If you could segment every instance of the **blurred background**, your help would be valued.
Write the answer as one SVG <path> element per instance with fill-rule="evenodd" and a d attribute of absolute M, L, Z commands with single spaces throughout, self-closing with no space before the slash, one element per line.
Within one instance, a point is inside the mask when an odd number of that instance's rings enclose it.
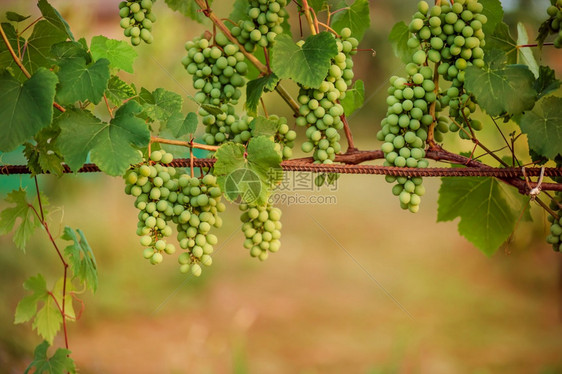
<path fill-rule="evenodd" d="M 144 260 L 136 233 L 136 214 L 132 198 L 123 194 L 124 182 L 119 178 L 80 174 L 61 177 L 39 176 L 40 187 L 50 197 L 49 225 L 59 237 L 65 225 L 82 229 L 95 253 L 100 279 L 97 294 L 81 294 L 86 308 L 80 320 L 69 324 L 69 347 L 81 373 L 451 373 L 562 373 L 562 258 L 544 242 L 548 226 L 544 212 L 533 207 L 533 223 L 521 222 L 511 240 L 489 259 L 457 233 L 456 222 L 436 223 L 439 179 L 425 179 L 428 192 L 417 215 L 402 211 L 388 184 L 379 176 L 341 176 L 335 188 L 319 191 L 328 197 L 324 203 L 280 206 L 283 210 L 282 249 L 261 264 L 244 250 L 237 206 L 229 203 L 222 228 L 214 231 L 219 237 L 212 267 L 205 269 L 200 279 L 180 274 L 175 258 L 170 257 L 157 267 Z M 13 325 L 13 315 L 18 301 L 26 294 L 21 285 L 26 278 L 42 273 L 51 287 L 63 272 L 47 236 L 38 229 L 24 253 L 13 246 L 10 235 L 0 237 L 0 373 L 20 373 L 31 362 L 34 347 L 41 342 L 28 325 Z M 356 77 L 366 82 L 366 106 L 349 119 L 360 149 L 377 149 L 376 133 L 386 110 L 386 89 L 389 76 L 403 73 L 403 65 L 393 54 L 386 38 L 395 22 L 408 21 L 416 8 L 417 0 L 371 1 L 371 26 L 360 47 L 377 50 L 374 58 L 370 52 L 359 53 L 354 60 Z M 134 74 L 122 73 L 121 78 L 152 90 L 160 86 L 185 96 L 185 112 L 196 109 L 187 96 L 195 93 L 180 61 L 185 53 L 183 44 L 210 26 L 199 25 L 170 10 L 162 0 L 153 7 L 158 19 L 153 30 L 155 44 L 139 46 Z M 89 39 L 99 34 L 123 40 L 116 0 L 50 1 L 68 21 L 75 36 Z M 518 20 L 524 22 L 533 41 L 539 25 L 545 18 L 549 0 L 503 1 L 512 30 Z M 38 16 L 34 1 L 0 0 L 0 19 L 5 20 L 5 10 Z M 19 186 L 29 186 L 28 176 L 0 177 L 0 198 Z M 539 60 L 562 72 L 562 52 L 546 46 Z M 264 98 L 269 111 L 292 118 L 287 106 L 273 93 Z M 473 146 L 454 135 L 445 138 L 450 150 L 471 151 Z M 480 138 L 492 149 L 501 146 L 491 125 Z M 213 7 L 222 18 L 228 16 L 232 2 L 216 0 Z M 526 160 L 526 141 L 523 136 L 518 144 L 518 154 Z M 3 158 L 3 163 L 22 163 L 21 157 Z M 61 335 L 55 341 L 55 347 L 65 346 Z M 299 34 L 293 11 L 293 35 Z M 297 87 L 284 83 L 295 94 Z M 504 132 L 516 129 L 507 123 Z"/>

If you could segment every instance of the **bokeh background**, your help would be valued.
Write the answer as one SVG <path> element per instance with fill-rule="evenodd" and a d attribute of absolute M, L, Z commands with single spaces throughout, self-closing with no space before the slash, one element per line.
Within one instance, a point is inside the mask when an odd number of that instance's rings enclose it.
<path fill-rule="evenodd" d="M 341 176 L 336 189 L 319 191 L 330 198 L 329 203 L 283 206 L 283 248 L 263 263 L 251 258 L 243 247 L 237 206 L 228 204 L 213 263 L 199 279 L 180 274 L 173 257 L 156 267 L 144 260 L 136 234 L 136 212 L 131 198 L 123 193 L 123 180 L 102 175 L 83 175 L 39 176 L 39 185 L 50 198 L 49 224 L 58 236 L 66 225 L 83 230 L 97 257 L 100 283 L 96 295 L 82 294 L 86 308 L 80 320 L 69 325 L 70 350 L 81 373 L 511 373 L 562 373 L 562 258 L 543 242 L 548 228 L 545 213 L 533 206 L 534 223 L 520 222 L 512 238 L 490 259 L 457 234 L 456 222 L 436 223 L 439 179 L 426 179 L 427 192 L 418 215 L 402 211 L 382 176 Z M 41 272 L 52 286 L 63 270 L 45 234 L 38 229 L 24 254 L 14 246 L 9 235 L 0 237 L 0 373 L 21 373 L 31 360 L 33 349 L 41 340 L 31 330 L 31 324 L 13 325 L 13 314 L 18 301 L 25 295 L 21 282 Z M 356 77 L 366 81 L 366 105 L 349 120 L 360 149 L 377 149 L 376 135 L 385 112 L 385 93 L 389 76 L 403 73 L 403 64 L 392 54 L 387 37 L 395 21 L 411 19 L 417 0 L 397 1 L 371 1 L 371 27 L 360 47 L 376 49 L 376 57 L 368 52 L 359 53 L 355 61 Z M 204 31 L 209 25 L 199 25 L 170 10 L 162 0 L 153 7 L 159 19 L 154 28 L 155 44 L 139 46 L 134 75 L 123 73 L 122 78 L 151 90 L 161 86 L 186 96 L 185 112 L 196 109 L 187 96 L 194 94 L 190 78 L 181 65 L 185 42 Z M 51 0 L 70 24 L 75 36 L 91 37 L 99 34 L 122 39 L 116 0 Z M 511 27 L 522 20 L 533 41 L 549 0 L 503 1 Z M 34 1 L 0 0 L 0 20 L 7 9 L 38 16 Z M 27 176 L 0 177 L 1 198 L 12 189 L 30 184 Z M 562 73 L 562 52 L 546 47 L 540 59 Z M 272 94 L 265 97 L 269 112 L 292 117 L 285 104 Z M 471 144 L 461 143 L 456 135 L 445 138 L 450 150 L 471 150 Z M 483 131 L 482 139 L 492 148 L 501 146 L 492 129 Z M 219 15 L 227 18 L 232 2 L 216 0 L 214 7 Z M 527 142 L 523 136 L 518 144 L 518 154 L 525 159 Z M 18 157 L 3 157 L 4 164 L 22 162 Z M 54 346 L 63 346 L 62 336 L 57 338 Z M 293 22 L 293 34 L 298 35 L 298 24 Z"/>

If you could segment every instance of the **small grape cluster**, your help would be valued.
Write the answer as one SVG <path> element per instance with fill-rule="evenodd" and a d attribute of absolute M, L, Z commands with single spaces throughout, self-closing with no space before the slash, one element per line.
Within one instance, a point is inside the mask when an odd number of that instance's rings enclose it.
<path fill-rule="evenodd" d="M 135 0 L 133 1 L 122 1 L 119 5 L 119 14 L 121 18 L 120 25 L 124 30 L 124 35 L 131 38 L 131 45 L 138 46 L 143 41 L 148 44 L 153 43 L 153 37 L 151 33 L 153 23 L 156 22 L 156 16 L 152 12 L 153 0 Z"/>
<path fill-rule="evenodd" d="M 387 104 L 388 108 L 386 116 L 381 123 L 382 128 L 377 134 L 378 140 L 383 141 L 381 148 L 385 157 L 384 166 L 420 168 L 428 167 L 428 163 L 425 159 L 425 143 L 427 139 L 429 126 L 433 123 L 433 117 L 429 112 L 429 106 L 436 101 L 435 88 L 432 69 L 427 66 L 421 66 L 411 63 L 406 66 L 409 75 L 407 79 L 395 76 L 390 79 L 391 86 L 388 90 Z M 399 177 L 387 176 L 386 180 L 390 183 L 398 182 L 392 189 L 393 194 L 399 197 L 401 207 L 414 213 L 418 211 L 422 196 L 425 192 L 421 178 Z"/>
<path fill-rule="evenodd" d="M 229 104 L 236 104 L 241 96 L 240 87 L 244 86 L 245 82 L 244 76 L 248 69 L 244 56 L 237 45 L 231 43 L 223 33 L 217 33 L 214 38 L 215 45 L 210 44 L 210 35 L 204 35 L 186 43 L 187 55 L 182 59 L 182 63 L 189 74 L 193 76 L 193 87 L 198 91 L 194 97 L 199 104 L 210 104 L 221 108 L 222 113 L 218 115 L 210 113 L 202 107 L 198 112 L 203 118 L 203 122 L 206 126 L 206 133 L 213 136 L 206 136 L 204 140 L 208 144 L 219 144 L 230 139 L 230 126 L 239 119 L 234 115 L 234 108 Z"/>
<path fill-rule="evenodd" d="M 281 25 L 288 14 L 285 9 L 288 0 L 249 0 L 249 5 L 247 13 L 247 18 L 239 21 L 238 25 L 231 28 L 231 33 L 235 36 L 246 51 L 252 52 L 259 46 L 266 48 L 273 43 L 277 35 L 283 33 L 283 29 Z"/>
<path fill-rule="evenodd" d="M 274 253 L 279 250 L 281 243 L 280 241 L 282 224 L 280 220 L 282 214 L 281 210 L 271 205 L 261 206 L 246 203 L 238 205 L 242 213 L 240 218 L 243 223 L 242 230 L 246 238 L 244 242 L 244 247 L 250 250 L 250 256 L 259 258 L 262 261 L 268 258 L 269 252 Z"/>
<path fill-rule="evenodd" d="M 449 130 L 455 132 L 460 130 L 459 125 L 466 129 L 469 125 L 474 130 L 481 130 L 482 124 L 478 121 L 469 119 L 470 115 L 476 110 L 476 105 L 464 88 L 465 71 L 468 66 L 484 67 L 484 53 L 483 48 L 485 44 L 483 26 L 487 21 L 487 17 L 482 13 L 483 5 L 476 0 L 459 0 L 451 4 L 447 1 L 432 7 L 425 1 L 419 1 L 418 10 L 413 17 L 409 27 L 410 31 L 415 34 L 408 40 L 408 47 L 413 48 L 420 48 L 413 56 L 413 62 L 420 65 L 428 61 L 438 64 L 438 73 L 446 80 L 451 82 L 451 87 L 443 91 L 439 98 L 442 109 L 449 106 L 449 115 L 455 119 L 449 126 Z M 464 130 L 459 133 L 461 138 L 468 139 L 469 135 Z M 436 141 L 442 141 L 442 132 L 436 132 Z"/>
<path fill-rule="evenodd" d="M 126 184 L 125 193 L 136 197 L 135 206 L 139 211 L 137 229 L 141 245 L 146 247 L 143 254 L 153 265 L 163 262 L 163 254 L 172 254 L 176 252 L 175 246 L 165 240 L 173 234 L 171 223 L 176 224 L 178 233 L 177 238 L 181 248 L 188 250 L 179 256 L 180 270 L 185 273 L 190 270 L 195 277 L 201 275 L 201 265 L 209 266 L 213 262 L 210 256 L 217 241 L 216 236 L 209 233 L 212 226 L 219 227 L 223 224 L 217 213 L 225 211 L 225 205 L 220 201 L 222 194 L 213 175 L 208 174 L 200 180 L 178 172 L 174 167 L 168 166 L 173 160 L 173 154 L 162 151 L 153 151 L 150 156 L 150 162 L 144 162 L 128 170 L 124 177 Z"/>
<path fill-rule="evenodd" d="M 561 28 L 562 20 L 562 0 L 551 0 L 552 5 L 547 8 L 547 14 L 551 17 L 547 20 L 547 24 L 550 28 L 549 32 L 556 35 L 554 42 L 554 46 L 557 48 L 562 48 L 562 26 Z"/>
<path fill-rule="evenodd" d="M 299 112 L 296 122 L 298 126 L 308 126 L 306 133 L 308 140 L 302 144 L 302 150 L 307 153 L 313 152 L 314 160 L 319 163 L 330 164 L 335 159 L 335 155 L 341 151 L 339 130 L 345 127 L 341 118 L 344 112 L 339 100 L 345 97 L 346 92 L 353 80 L 353 63 L 351 56 L 355 54 L 358 43 L 357 39 L 351 36 L 350 28 L 344 28 L 341 32 L 340 38 L 336 38 L 338 53 L 332 60 L 327 76 L 318 89 L 300 87 L 298 99 L 300 105 Z"/>

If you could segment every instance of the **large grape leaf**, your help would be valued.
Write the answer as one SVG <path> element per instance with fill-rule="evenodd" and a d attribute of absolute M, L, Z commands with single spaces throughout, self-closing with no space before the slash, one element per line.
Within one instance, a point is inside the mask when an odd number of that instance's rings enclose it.
<path fill-rule="evenodd" d="M 518 47 L 518 62 L 528 66 L 535 76 L 535 78 L 539 78 L 539 67 L 536 60 L 530 47 Z M 528 34 L 525 27 L 523 23 L 519 22 L 517 25 L 518 34 L 517 45 L 520 46 L 529 44 Z"/>
<path fill-rule="evenodd" d="M 365 93 L 363 80 L 357 80 L 354 84 L 353 88 L 349 89 L 346 93 L 345 97 L 339 101 L 343 107 L 345 115 L 349 117 L 352 114 L 363 106 Z"/>
<path fill-rule="evenodd" d="M 534 87 L 537 92 L 537 100 L 557 90 L 560 88 L 561 82 L 556 78 L 554 70 L 547 66 L 540 66 L 539 71 L 539 76 L 535 83 Z"/>
<path fill-rule="evenodd" d="M 249 2 L 249 0 L 235 0 L 233 6 L 232 5 L 232 10 L 229 16 L 229 20 L 230 20 L 236 23 L 241 20 L 245 20 L 249 18 L 248 14 L 247 13 L 250 7 Z"/>
<path fill-rule="evenodd" d="M 535 80 L 533 73 L 524 65 L 508 65 L 495 64 L 491 65 L 487 65 L 482 69 L 472 66 L 466 68 L 465 81 L 465 88 L 476 97 L 478 103 L 489 115 L 496 116 L 506 113 L 510 115 L 516 115 L 533 107 L 537 96 L 534 86 Z"/>
<path fill-rule="evenodd" d="M 202 12 L 200 8 L 194 0 L 165 0 L 165 2 L 168 6 L 171 9 L 179 12 L 185 16 L 190 18 L 200 23 L 201 23 L 206 19 Z M 211 5 L 213 1 L 208 0 L 208 4 Z"/>
<path fill-rule="evenodd" d="M 88 51 L 81 43 L 74 41 L 65 41 L 58 43 L 54 44 L 51 48 L 50 55 L 56 60 L 63 60 L 71 58 L 80 57 L 85 59 L 86 63 L 90 65 L 92 58 Z"/>
<path fill-rule="evenodd" d="M 318 88 L 325 78 L 331 64 L 331 60 L 338 52 L 336 42 L 333 36 L 327 32 L 322 32 L 318 34 L 309 36 L 301 47 L 294 43 L 290 36 L 283 34 L 277 36 L 275 44 L 272 49 L 271 65 L 274 72 L 280 79 L 289 78 L 306 87 Z"/>
<path fill-rule="evenodd" d="M 259 116 L 250 122 L 249 126 L 251 130 L 252 137 L 264 136 L 272 138 L 276 135 L 280 126 L 280 122 L 275 122 L 267 118 Z"/>
<path fill-rule="evenodd" d="M 40 129 L 49 125 L 53 115 L 53 103 L 55 95 L 55 88 L 58 80 L 55 74 L 45 69 L 40 69 L 25 82 L 21 83 L 6 70 L 0 72 L 0 134 L 0 151 L 9 152 L 25 141 L 35 135 Z"/>
<path fill-rule="evenodd" d="M 129 73 L 133 73 L 133 65 L 134 61 L 138 55 L 134 48 L 128 42 L 108 38 L 104 36 L 96 36 L 92 38 L 91 43 L 90 50 L 94 59 L 97 60 L 104 58 L 110 61 L 110 67 L 123 70 Z"/>
<path fill-rule="evenodd" d="M 66 226 L 61 239 L 72 241 L 73 243 L 67 246 L 64 250 L 65 255 L 69 259 L 69 263 L 74 276 L 87 285 L 94 293 L 97 289 L 98 281 L 97 266 L 94 254 L 83 233 L 80 229 L 77 229 L 78 237 L 72 228 Z"/>
<path fill-rule="evenodd" d="M 412 56 L 415 50 L 408 47 L 407 42 L 411 36 L 408 26 L 402 21 L 397 23 L 396 23 L 392 29 L 388 39 L 390 42 L 394 52 L 396 56 L 400 58 L 402 62 L 407 63 L 411 62 Z"/>
<path fill-rule="evenodd" d="M 51 48 L 54 44 L 65 41 L 67 38 L 67 33 L 54 26 L 48 20 L 42 20 L 35 24 L 33 31 L 27 42 L 27 46 L 26 51 L 22 58 L 25 66 L 30 73 L 37 71 L 41 67 L 49 68 L 54 64 L 54 60 L 50 54 Z"/>
<path fill-rule="evenodd" d="M 448 177 L 443 179 L 439 192 L 437 222 L 451 221 L 460 216 L 458 227 L 459 233 L 471 242 L 484 253 L 489 256 L 495 253 L 502 243 L 506 241 L 512 232 L 522 211 L 528 205 L 529 199 L 517 193 L 515 189 L 499 182 L 495 178 L 481 177 L 468 178 L 464 177 Z"/>
<path fill-rule="evenodd" d="M 246 87 L 246 98 L 247 98 L 245 106 L 247 110 L 249 115 L 256 115 L 260 99 L 264 91 L 269 92 L 273 91 L 280 79 L 273 73 L 259 78 L 254 80 L 248 81 Z"/>
<path fill-rule="evenodd" d="M 107 88 L 105 92 L 107 99 L 115 105 L 118 106 L 122 105 L 124 101 L 132 97 L 136 96 L 136 92 L 134 86 L 128 84 L 115 75 L 112 75 L 109 80 Z"/>
<path fill-rule="evenodd" d="M 344 28 L 350 28 L 354 37 L 360 41 L 363 37 L 367 29 L 369 29 L 370 25 L 369 0 L 355 0 L 353 4 L 349 7 L 344 8 L 344 10 L 339 11 L 333 16 L 331 26 L 338 34 Z"/>
<path fill-rule="evenodd" d="M 483 26 L 483 30 L 486 35 L 487 36 L 492 34 L 498 24 L 502 21 L 504 17 L 504 13 L 501 2 L 500 0 L 478 0 L 483 6 L 483 13 L 487 18 L 487 22 Z"/>
<path fill-rule="evenodd" d="M 47 356 L 47 352 L 49 345 L 48 341 L 44 341 L 39 345 L 37 346 L 34 352 L 34 359 L 27 368 L 24 373 L 25 374 L 31 373 L 40 374 L 52 374 L 69 373 L 73 374 L 76 373 L 76 368 L 74 362 L 70 357 L 70 351 L 63 348 L 58 348 L 53 356 L 49 357 Z"/>
<path fill-rule="evenodd" d="M 153 120 L 165 122 L 175 113 L 181 111 L 183 103 L 183 97 L 175 93 L 162 88 L 158 88 L 154 91 L 152 93 L 144 88 L 142 88 L 139 94 L 139 101 L 142 105 L 144 109 L 144 113 Z"/>
<path fill-rule="evenodd" d="M 521 117 L 520 124 L 522 132 L 527 134 L 528 138 L 529 147 L 540 155 L 553 159 L 558 155 L 562 155 L 562 98 L 552 96 L 541 99 L 532 111 L 528 111 Z"/>
<path fill-rule="evenodd" d="M 506 23 L 502 22 L 497 24 L 496 28 L 493 33 L 486 38 L 486 44 L 485 48 L 487 52 L 490 51 L 502 51 L 505 55 L 507 64 L 516 64 L 518 56 L 518 50 L 517 43 L 512 37 L 509 31 L 509 27 Z"/>
<path fill-rule="evenodd" d="M 14 324 L 18 324 L 26 322 L 32 319 L 36 315 L 38 304 L 41 301 L 45 301 L 49 296 L 45 279 L 40 273 L 37 276 L 28 278 L 23 284 L 24 289 L 33 293 L 22 298 L 16 307 Z"/>
<path fill-rule="evenodd" d="M 37 5 L 41 12 L 43 16 L 49 23 L 62 32 L 64 32 L 69 39 L 74 40 L 74 37 L 72 33 L 68 24 L 57 10 L 53 7 L 45 0 L 39 0 Z"/>
<path fill-rule="evenodd" d="M 171 116 L 166 124 L 166 128 L 173 137 L 177 139 L 189 134 L 193 134 L 196 130 L 198 124 L 198 120 L 197 115 L 193 112 L 188 113 L 185 118 L 181 112 L 177 112 Z"/>
<path fill-rule="evenodd" d="M 58 141 L 61 152 L 69 166 L 74 171 L 78 170 L 84 163 L 89 152 L 91 151 L 91 159 L 99 166 L 101 170 L 110 175 L 122 175 L 130 165 L 141 161 L 141 157 L 134 147 L 146 147 L 150 139 L 150 133 L 144 121 L 136 116 L 142 111 L 142 107 L 135 101 L 129 101 L 118 109 L 110 123 L 104 123 L 89 112 L 84 110 L 69 110 L 60 117 L 58 121 L 61 131 Z"/>
<path fill-rule="evenodd" d="M 86 61 L 83 57 L 75 57 L 73 58 L 65 59 L 59 62 L 60 69 L 57 74 L 60 82 L 57 93 L 57 101 L 62 104 L 71 104 L 77 101 L 84 101 L 88 100 L 96 105 L 100 102 L 107 87 L 108 81 L 110 77 L 109 66 L 109 60 L 102 58 L 87 66 Z"/>

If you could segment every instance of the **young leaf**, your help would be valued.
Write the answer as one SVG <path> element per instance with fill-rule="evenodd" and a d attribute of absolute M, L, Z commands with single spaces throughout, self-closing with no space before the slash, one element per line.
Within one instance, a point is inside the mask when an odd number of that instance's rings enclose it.
<path fill-rule="evenodd" d="M 154 91 L 152 93 L 142 87 L 139 97 L 139 101 L 142 105 L 144 109 L 144 113 L 153 120 L 156 121 L 166 122 L 170 117 L 173 114 L 181 111 L 183 103 L 183 99 L 180 95 L 162 88 L 158 88 Z"/>
<path fill-rule="evenodd" d="M 306 87 L 314 88 L 318 88 L 325 78 L 331 64 L 331 60 L 338 52 L 336 42 L 333 36 L 327 32 L 322 32 L 316 35 L 309 36 L 302 46 L 295 44 L 290 36 L 283 34 L 277 36 L 275 40 L 276 42 L 272 49 L 271 65 L 274 72 L 281 79 L 289 78 Z"/>
<path fill-rule="evenodd" d="M 61 31 L 65 33 L 68 38 L 74 41 L 74 37 L 72 33 L 68 24 L 57 10 L 53 7 L 45 0 L 39 0 L 37 5 L 41 12 L 44 18 L 52 25 Z"/>
<path fill-rule="evenodd" d="M 60 310 L 58 309 L 52 296 L 49 295 L 45 300 L 43 307 L 38 312 L 32 324 L 32 328 L 37 331 L 38 335 L 51 344 L 52 344 L 55 337 L 60 329 L 62 322 L 62 316 Z"/>
<path fill-rule="evenodd" d="M 251 138 L 246 149 L 248 154 L 247 159 L 249 169 L 258 175 L 262 184 L 261 190 L 257 200 L 258 204 L 263 205 L 267 204 L 268 199 L 273 189 L 278 183 L 282 177 L 282 173 L 277 172 L 281 169 L 281 164 L 282 158 L 280 152 L 276 148 L 276 143 L 270 138 L 263 136 L 260 136 Z"/>
<path fill-rule="evenodd" d="M 55 63 L 50 53 L 52 46 L 57 43 L 65 41 L 68 38 L 67 33 L 54 26 L 46 20 L 41 20 L 35 24 L 31 35 L 27 41 L 27 46 L 25 54 L 22 56 L 22 60 L 29 73 L 33 74 L 37 70 L 42 67 L 49 68 Z"/>
<path fill-rule="evenodd" d="M 133 73 L 133 65 L 134 61 L 138 55 L 134 48 L 128 42 L 111 39 L 104 36 L 96 36 L 92 38 L 91 43 L 90 50 L 95 61 L 104 58 L 110 61 L 110 67 L 123 70 L 129 73 Z"/>
<path fill-rule="evenodd" d="M 528 198 L 517 193 L 514 189 L 499 182 L 495 178 L 481 177 L 468 178 L 458 177 L 442 178 L 438 202 L 438 222 L 451 221 L 460 216 L 458 227 L 459 233 L 471 242 L 486 255 L 490 256 L 496 252 L 499 247 L 511 234 L 521 212 L 528 203 Z"/>
<path fill-rule="evenodd" d="M 26 322 L 32 319 L 36 314 L 39 301 L 45 301 L 49 297 L 45 280 L 41 274 L 36 275 L 38 276 L 31 277 L 24 282 L 23 286 L 25 290 L 33 292 L 32 294 L 24 297 L 18 304 L 16 308 L 14 324 L 18 324 Z"/>
<path fill-rule="evenodd" d="M 60 82 L 57 93 L 57 101 L 62 104 L 72 104 L 78 101 L 83 101 L 88 100 L 95 104 L 99 103 L 107 86 L 110 75 L 109 70 L 109 61 L 106 59 L 101 59 L 90 65 L 86 65 L 86 60 L 80 57 L 76 57 L 62 60 L 59 64 L 60 68 L 57 74 Z"/>
<path fill-rule="evenodd" d="M 9 11 L 6 12 L 6 17 L 9 21 L 16 22 L 21 22 L 31 17 L 29 16 L 24 16 L 15 12 Z"/>
<path fill-rule="evenodd" d="M 338 12 L 333 16 L 331 26 L 336 32 L 340 33 L 343 28 L 350 28 L 352 32 L 352 36 L 360 41 L 363 38 L 365 31 L 369 29 L 370 25 L 369 4 L 369 0 L 355 0 L 353 4 L 349 7 L 344 8 L 344 10 Z"/>
<path fill-rule="evenodd" d="M 202 14 L 201 10 L 197 4 L 194 0 L 165 0 L 165 2 L 168 6 L 172 10 L 180 12 L 183 15 L 192 19 L 197 22 L 202 23 L 206 17 Z M 213 2 L 210 0 L 207 1 L 209 5 Z"/>
<path fill-rule="evenodd" d="M 562 108 L 562 98 L 552 96 L 541 99 L 532 111 L 528 111 L 521 117 L 520 124 L 522 132 L 528 135 L 529 148 L 530 148 L 540 155 L 553 159 L 558 155 L 562 155 L 562 111 L 559 109 Z"/>
<path fill-rule="evenodd" d="M 365 93 L 364 90 L 364 84 L 362 80 L 357 80 L 354 85 L 352 89 L 350 89 L 346 92 L 346 96 L 340 100 L 341 105 L 343 106 L 345 115 L 349 117 L 352 114 L 363 106 Z"/>
<path fill-rule="evenodd" d="M 537 100 L 555 91 L 560 88 L 561 82 L 556 79 L 555 72 L 554 70 L 547 66 L 540 66 L 539 71 L 539 76 L 535 83 L 534 87 L 538 94 L 537 96 Z"/>
<path fill-rule="evenodd" d="M 63 159 L 56 144 L 56 139 L 60 133 L 60 129 L 54 126 L 50 126 L 39 131 L 34 138 L 37 144 L 25 143 L 24 153 L 28 161 L 28 166 L 32 172 L 32 176 L 47 172 L 58 176 L 62 176 L 64 169 L 62 164 L 64 160 Z"/>
<path fill-rule="evenodd" d="M 112 75 L 108 82 L 108 85 L 105 94 L 108 100 L 115 105 L 118 106 L 122 105 L 124 101 L 133 97 L 137 95 L 137 94 L 133 86 L 129 85 L 125 82 L 121 80 L 118 76 Z"/>
<path fill-rule="evenodd" d="M 69 258 L 69 263 L 74 276 L 86 284 L 86 286 L 94 292 L 96 291 L 98 282 L 97 266 L 94 254 L 83 233 L 80 229 L 75 230 L 79 234 L 79 239 L 72 228 L 66 226 L 61 239 L 73 241 L 73 244 L 67 246 L 64 250 L 65 255 Z"/>
<path fill-rule="evenodd" d="M 198 120 L 197 115 L 193 112 L 188 113 L 185 119 L 179 111 L 169 118 L 166 127 L 174 138 L 180 138 L 184 136 L 189 134 L 193 134 L 196 130 L 198 124 Z"/>
<path fill-rule="evenodd" d="M 518 58 L 518 62 L 528 66 L 535 76 L 535 78 L 539 78 L 539 67 L 536 60 L 530 47 L 523 47 L 518 49 L 519 54 Z M 519 22 L 517 25 L 518 34 L 517 45 L 527 45 L 529 42 L 527 33 L 525 27 L 523 23 Z"/>
<path fill-rule="evenodd" d="M 247 99 L 246 104 L 246 108 L 249 115 L 256 115 L 260 99 L 264 91 L 269 92 L 273 91 L 280 79 L 273 73 L 257 79 L 247 82 L 246 91 L 246 95 Z"/>
<path fill-rule="evenodd" d="M 257 116 L 249 125 L 251 131 L 252 137 L 264 136 L 272 138 L 276 135 L 278 131 L 280 126 L 279 122 L 275 122 L 261 116 Z"/>
<path fill-rule="evenodd" d="M 408 26 L 402 21 L 397 23 L 396 23 L 392 29 L 388 39 L 390 42 L 393 49 L 395 55 L 403 61 L 401 62 L 407 63 L 411 62 L 413 52 L 415 49 L 408 48 L 407 42 L 411 36 Z"/>
<path fill-rule="evenodd" d="M 53 374 L 67 373 L 75 374 L 76 370 L 74 362 L 69 356 L 71 352 L 69 350 L 62 348 L 57 349 L 52 357 L 47 357 L 47 352 L 49 345 L 48 341 L 44 341 L 39 345 L 37 346 L 34 352 L 34 359 L 23 374 L 27 374 L 32 372 L 36 374 Z"/>
<path fill-rule="evenodd" d="M 40 69 L 28 80 L 22 84 L 7 71 L 0 72 L 0 112 L 0 151 L 9 152 L 25 141 L 35 135 L 38 131 L 51 123 L 53 112 L 53 104 L 55 93 L 55 88 L 58 80 L 55 74 L 45 69 Z"/>
<path fill-rule="evenodd" d="M 73 304 L 73 298 L 69 293 L 76 290 L 73 286 L 71 277 L 67 277 L 66 282 L 66 287 L 65 291 L 66 295 L 65 300 L 65 309 L 64 313 L 67 319 L 74 321 L 76 320 L 76 315 Z M 56 300 L 58 304 L 62 307 L 62 300 L 64 281 L 64 277 L 61 277 L 55 284 L 52 293 Z"/>
<path fill-rule="evenodd" d="M 510 115 L 516 115 L 530 109 L 534 106 L 537 94 L 534 88 L 535 81 L 533 73 L 524 65 L 502 65 L 494 66 L 488 65 L 481 69 L 473 66 L 467 67 L 465 77 L 465 86 L 469 92 L 474 94 L 479 104 L 489 115 L 496 116 L 506 113 Z"/>
<path fill-rule="evenodd" d="M 483 26 L 483 30 L 486 36 L 491 35 L 496 28 L 497 25 L 502 21 L 504 17 L 504 13 L 501 2 L 500 0 L 478 0 L 483 6 L 483 13 L 487 18 L 487 22 Z M 487 43 L 489 38 L 486 38 Z"/>
<path fill-rule="evenodd" d="M 35 229 L 41 225 L 41 224 L 27 200 L 26 195 L 26 191 L 20 188 L 19 190 L 15 190 L 8 194 L 5 200 L 8 203 L 15 204 L 15 207 L 5 208 L 0 214 L 0 234 L 4 235 L 12 231 L 16 225 L 16 220 L 20 219 L 21 221 L 17 227 L 13 238 L 14 242 L 18 248 L 25 250 L 27 242 Z M 47 202 L 42 200 L 43 204 Z"/>

